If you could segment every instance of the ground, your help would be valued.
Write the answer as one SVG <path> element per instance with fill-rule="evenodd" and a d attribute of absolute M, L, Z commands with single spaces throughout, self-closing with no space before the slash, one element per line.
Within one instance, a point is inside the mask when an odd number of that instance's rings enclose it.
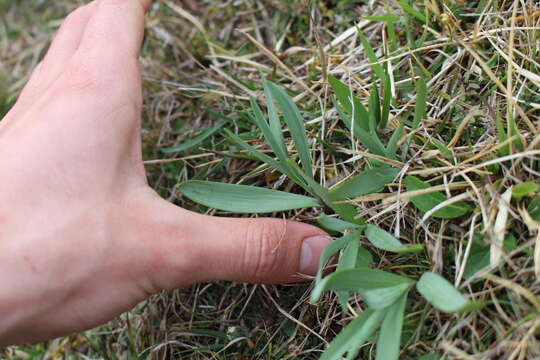
<path fill-rule="evenodd" d="M 404 243 L 424 245 L 424 251 L 412 255 L 394 254 L 377 248 L 363 238 L 362 246 L 373 254 L 374 268 L 418 279 L 425 270 L 441 274 L 469 298 L 485 304 L 481 309 L 461 314 L 445 314 L 430 306 L 419 294 L 411 290 L 406 307 L 400 359 L 427 359 L 534 359 L 540 357 L 540 285 L 540 250 L 538 197 L 540 80 L 539 35 L 540 8 L 535 0 L 465 0 L 265 1 L 156 1 L 147 17 L 146 36 L 141 56 L 145 91 L 142 135 L 146 170 L 151 184 L 164 198 L 196 211 L 225 216 L 233 215 L 195 204 L 179 192 L 175 185 L 189 178 L 247 184 L 300 193 L 305 191 L 240 149 L 222 132 L 227 128 L 261 151 L 271 152 L 249 115 L 249 96 L 258 98 L 263 108 L 262 79 L 281 84 L 298 105 L 305 120 L 316 181 L 327 188 L 382 160 L 399 169 L 401 175 L 379 192 L 349 199 L 365 220 L 393 234 Z M 38 345 L 4 349 L 4 359 L 67 359 L 90 358 L 121 359 L 318 359 L 330 340 L 367 306 L 361 296 L 350 296 L 348 312 L 341 308 L 337 296 L 328 292 L 315 305 L 308 302 L 313 284 L 270 286 L 229 283 L 198 284 L 189 288 L 161 293 L 100 328 Z M 66 14 L 84 1 L 0 0 L 0 117 L 7 112 Z M 390 74 L 392 101 L 388 125 L 377 132 L 385 143 L 402 123 L 405 132 L 398 140 L 399 152 L 394 159 L 376 157 L 368 146 L 354 138 L 339 119 L 339 104 L 327 80 L 329 73 L 347 84 L 366 107 L 374 84 L 383 87 L 380 71 Z M 439 194 L 455 205 L 467 203 L 466 215 L 449 219 L 424 212 L 402 180 L 407 176 L 416 176 L 433 187 L 427 194 Z M 332 215 L 331 209 L 311 209 L 274 214 L 315 224 L 322 211 Z M 161 150 L 185 143 L 225 119 L 228 123 L 189 148 L 166 153 Z M 374 335 L 361 349 L 358 359 L 375 359 Z M 415 125 L 418 103 L 427 105 Z M 358 33 L 364 33 L 374 52 L 364 45 Z M 292 150 L 291 133 L 285 132 L 286 145 Z M 421 95 L 422 80 L 428 85 L 426 95 Z M 481 270 L 496 260 L 497 265 L 487 271 Z"/>

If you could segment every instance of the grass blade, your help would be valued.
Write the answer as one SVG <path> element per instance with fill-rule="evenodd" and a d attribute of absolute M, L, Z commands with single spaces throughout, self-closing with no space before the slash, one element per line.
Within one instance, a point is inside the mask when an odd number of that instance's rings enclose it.
<path fill-rule="evenodd" d="M 376 84 L 373 84 L 370 95 L 368 113 L 369 111 L 369 118 L 370 134 L 377 136 L 376 130 L 380 122 L 381 115 L 380 100 Z"/>
<path fill-rule="evenodd" d="M 177 187 L 180 192 L 191 200 L 206 206 L 222 210 L 240 213 L 268 213 L 308 207 L 319 207 L 320 205 L 316 199 L 301 195 L 263 188 L 251 186 L 204 181 L 192 180 L 178 184 Z"/>
<path fill-rule="evenodd" d="M 419 126 L 422 120 L 426 118 L 427 96 L 427 86 L 424 78 L 420 77 L 417 82 L 416 93 L 416 103 L 414 117 L 412 126 L 414 130 Z"/>
<path fill-rule="evenodd" d="M 267 155 L 257 150 L 253 147 L 244 141 L 238 136 L 227 129 L 224 129 L 224 133 L 233 141 L 239 146 L 253 156 L 277 170 L 286 175 L 293 181 L 300 186 L 305 190 L 309 192 L 310 190 L 305 183 L 302 178 L 295 169 L 290 167 L 285 161 L 285 163 L 279 162 Z"/>
<path fill-rule="evenodd" d="M 478 304 L 470 302 L 449 282 L 441 276 L 431 272 L 426 272 L 421 277 L 416 286 L 419 293 L 431 304 L 442 312 L 452 313 L 468 311 L 478 307 Z"/>
<path fill-rule="evenodd" d="M 356 197 L 381 191 L 385 186 L 393 181 L 399 173 L 400 169 L 385 167 L 379 168 L 365 170 L 344 182 L 336 186 L 330 190 L 330 195 L 334 201 L 338 201 L 355 198 Z"/>
<path fill-rule="evenodd" d="M 398 48 L 397 36 L 394 25 L 394 21 L 393 21 L 389 19 L 386 23 L 387 31 L 389 42 L 389 48 L 391 53 L 395 52 Z M 387 5 L 386 8 L 387 17 L 392 17 L 390 8 Z M 400 21 L 399 20 L 399 16 L 396 22 Z"/>
<path fill-rule="evenodd" d="M 213 127 L 209 128 L 202 132 L 198 135 L 183 143 L 172 147 L 161 149 L 161 152 L 168 154 L 169 153 L 173 153 L 178 152 L 185 151 L 196 146 L 214 134 L 218 131 L 229 121 L 223 120 Z"/>
<path fill-rule="evenodd" d="M 407 293 L 404 293 L 400 298 L 385 311 L 385 315 L 381 327 L 377 343 L 376 360 L 398 360 L 399 356 L 403 321 L 407 298 Z"/>
<path fill-rule="evenodd" d="M 385 76 L 385 72 L 381 64 L 378 64 L 379 60 L 369 42 L 369 41 L 363 32 L 359 29 L 357 29 L 358 35 L 363 47 L 366 54 L 371 64 L 374 75 L 374 83 L 377 79 L 384 82 Z"/>
<path fill-rule="evenodd" d="M 267 85 L 267 82 L 263 82 L 265 98 L 266 100 L 267 109 L 269 125 L 271 132 L 272 132 L 274 141 L 282 147 L 285 154 L 287 154 L 285 143 L 281 127 L 281 122 L 277 113 L 277 110 L 274 103 L 273 98 Z M 282 158 L 277 154 L 281 161 L 285 161 L 285 157 Z"/>
<path fill-rule="evenodd" d="M 442 192 L 431 192 L 426 194 L 415 196 L 411 198 L 411 202 L 421 211 L 426 212 L 448 199 Z M 457 202 L 444 207 L 438 210 L 432 214 L 432 217 L 449 219 L 459 217 L 464 215 L 471 210 L 470 206 L 463 202 Z M 406 185 L 407 191 L 412 191 L 426 189 L 430 187 L 428 184 L 413 176 L 407 176 L 404 180 L 404 184 Z"/>
<path fill-rule="evenodd" d="M 283 114 L 283 118 L 287 125 L 294 142 L 299 155 L 302 166 L 305 172 L 311 177 L 313 177 L 313 173 L 311 161 L 311 155 L 306 132 L 304 121 L 296 105 L 283 89 L 271 82 L 265 82 L 265 89 L 268 89 L 267 100 L 269 102 L 273 102 L 277 103 Z"/>
<path fill-rule="evenodd" d="M 407 0 L 398 0 L 397 2 L 398 4 L 403 10 L 416 18 L 424 24 L 427 24 L 427 20 L 425 16 L 417 10 L 412 7 L 409 5 Z"/>
<path fill-rule="evenodd" d="M 499 110 L 496 113 L 496 125 L 499 142 L 501 144 L 505 142 L 508 138 L 504 125 L 503 125 Z M 510 154 L 509 148 L 509 144 L 506 144 L 498 150 L 499 155 L 502 156 L 506 156 Z"/>
<path fill-rule="evenodd" d="M 404 132 L 404 126 L 405 125 L 401 124 L 394 130 L 394 132 L 388 142 L 386 152 L 386 156 L 391 159 L 395 159 L 398 147 L 398 145 L 399 139 L 400 141 L 403 136 Z"/>
<path fill-rule="evenodd" d="M 347 128 L 349 129 L 356 139 L 366 146 L 372 153 L 382 156 L 386 156 L 386 151 L 383 145 L 378 137 L 372 137 L 369 132 L 369 130 L 365 130 L 358 127 L 351 127 L 351 122 L 348 115 L 344 113 L 340 106 L 336 106 L 340 119 Z"/>
<path fill-rule="evenodd" d="M 348 129 L 359 128 L 369 132 L 369 115 L 363 104 L 360 101 L 354 94 L 351 88 L 346 85 L 330 74 L 328 80 L 335 94 L 337 99 L 347 114 L 351 116 L 351 118 L 354 122 L 354 126 L 349 122 L 344 122 Z"/>
<path fill-rule="evenodd" d="M 379 129 L 385 129 L 388 123 L 392 98 L 391 84 L 390 77 L 385 73 L 384 81 L 383 96 L 383 100 L 381 116 L 379 124 Z"/>
<path fill-rule="evenodd" d="M 359 241 L 355 241 L 353 240 L 347 244 L 340 257 L 338 262 L 337 271 L 347 269 L 352 269 L 356 267 L 357 260 L 359 248 Z M 347 305 L 350 292 L 348 291 L 339 291 L 338 294 L 339 299 L 343 312 L 347 312 Z"/>
<path fill-rule="evenodd" d="M 424 247 L 421 245 L 417 245 L 405 246 L 397 239 L 389 233 L 383 230 L 376 226 L 369 224 L 366 228 L 366 235 L 368 240 L 376 247 L 380 249 L 392 252 L 401 254 L 408 253 L 414 253 L 422 251 Z"/>
<path fill-rule="evenodd" d="M 275 131 L 271 129 L 260 108 L 255 98 L 250 97 L 250 101 L 253 112 L 253 119 L 257 126 L 262 132 L 266 141 L 270 146 L 272 150 L 278 158 L 282 161 L 288 157 L 288 153 L 284 143 L 283 135 L 276 137 Z M 279 131 L 281 135 L 281 130 L 279 130 Z"/>
<path fill-rule="evenodd" d="M 374 332 L 379 326 L 384 314 L 383 310 L 375 311 L 370 309 L 366 309 L 355 319 L 344 328 L 333 340 L 320 358 L 320 360 L 341 360 L 343 355 L 348 352 L 355 354 L 358 348 L 360 348 Z"/>

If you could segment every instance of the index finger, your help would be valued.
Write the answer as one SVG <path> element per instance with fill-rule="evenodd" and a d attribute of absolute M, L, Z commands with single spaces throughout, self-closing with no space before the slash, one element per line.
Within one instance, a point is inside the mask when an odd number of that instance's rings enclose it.
<path fill-rule="evenodd" d="M 144 16 L 150 5 L 151 0 L 97 0 L 97 8 L 93 16 L 90 20 L 83 35 L 78 51 L 82 59 L 89 61 L 100 68 L 123 64 L 125 60 L 138 58 L 144 33 Z"/>

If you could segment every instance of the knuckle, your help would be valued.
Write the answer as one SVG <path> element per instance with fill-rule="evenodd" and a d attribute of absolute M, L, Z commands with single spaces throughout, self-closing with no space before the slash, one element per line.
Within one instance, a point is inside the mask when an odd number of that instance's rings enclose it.
<path fill-rule="evenodd" d="M 274 222 L 248 219 L 245 228 L 245 242 L 243 254 L 243 267 L 242 271 L 254 282 L 260 282 L 269 277 L 269 274 L 273 274 L 281 271 L 284 264 L 284 247 L 282 243 L 284 236 L 284 226 L 280 226 L 278 221 Z"/>

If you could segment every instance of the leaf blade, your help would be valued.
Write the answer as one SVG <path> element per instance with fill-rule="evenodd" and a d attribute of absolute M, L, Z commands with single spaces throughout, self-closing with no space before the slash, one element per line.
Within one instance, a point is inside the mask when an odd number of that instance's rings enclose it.
<path fill-rule="evenodd" d="M 387 251 L 401 254 L 418 252 L 422 251 L 424 247 L 421 245 L 417 245 L 405 246 L 397 239 L 389 233 L 383 230 L 376 226 L 369 224 L 366 228 L 366 236 L 369 241 L 376 247 L 383 250 Z"/>
<path fill-rule="evenodd" d="M 240 137 L 233 133 L 228 129 L 224 129 L 224 133 L 233 141 L 243 149 L 262 162 L 267 164 L 271 166 L 275 169 L 286 175 L 293 181 L 300 186 L 306 190 L 308 189 L 305 183 L 299 174 L 297 174 L 295 170 L 289 166 L 287 162 L 279 162 L 273 158 L 256 149 L 241 139 Z"/>
<path fill-rule="evenodd" d="M 196 202 L 206 206 L 222 210 L 240 213 L 265 213 L 310 207 L 316 207 L 320 206 L 317 200 L 313 198 L 301 195 L 263 188 L 256 187 L 245 185 L 232 184 L 195 180 L 190 180 L 177 185 L 178 190 L 187 197 Z"/>
<path fill-rule="evenodd" d="M 344 353 L 349 352 L 356 353 L 357 349 L 365 343 L 369 337 L 378 327 L 383 316 L 383 310 L 375 311 L 371 309 L 366 309 L 355 319 L 344 328 L 333 340 L 320 358 L 320 360 L 341 360 Z"/>
<path fill-rule="evenodd" d="M 376 360 L 395 360 L 399 359 L 400 346 L 404 314 L 407 298 L 407 293 L 404 293 L 398 300 L 387 309 L 381 327 L 377 343 Z"/>
<path fill-rule="evenodd" d="M 321 214 L 317 219 L 318 224 L 325 229 L 330 231 L 341 232 L 350 229 L 357 229 L 360 225 L 345 221 L 337 218 L 331 217 L 325 214 Z"/>
<path fill-rule="evenodd" d="M 357 29 L 358 35 L 362 44 L 364 50 L 371 64 L 372 70 L 376 76 L 373 80 L 377 80 L 377 77 L 380 81 L 384 81 L 385 76 L 385 72 L 381 64 L 378 63 L 379 61 L 365 34 L 359 29 Z"/>
<path fill-rule="evenodd" d="M 329 259 L 340 250 L 344 247 L 350 242 L 360 238 L 361 231 L 355 231 L 339 238 L 334 240 L 324 248 L 320 256 L 319 262 L 319 266 L 318 271 L 316 275 L 316 284 L 320 282 L 322 278 L 324 267 Z"/>
<path fill-rule="evenodd" d="M 311 153 L 309 147 L 304 121 L 296 105 L 292 100 L 285 92 L 282 88 L 271 82 L 266 82 L 271 98 L 267 101 L 275 101 L 282 111 L 284 120 L 288 127 L 295 144 L 304 171 L 311 177 L 313 177 L 313 173 L 311 161 Z"/>
<path fill-rule="evenodd" d="M 471 304 L 451 283 L 439 275 L 431 272 L 425 272 L 415 286 L 419 293 L 431 304 L 442 312 L 451 313 L 455 313 L 465 311 L 470 308 Z"/>
<path fill-rule="evenodd" d="M 369 115 L 365 107 L 355 95 L 353 91 L 345 84 L 330 74 L 328 80 L 335 94 L 338 101 L 348 115 L 351 115 L 354 122 L 354 128 L 358 127 L 366 131 L 369 131 L 369 125 L 368 123 Z M 345 125 L 350 129 L 352 127 L 350 123 Z"/>
<path fill-rule="evenodd" d="M 368 169 L 354 176 L 343 183 L 336 186 L 330 190 L 330 194 L 335 201 L 345 200 L 349 198 L 353 198 L 364 195 L 370 194 L 376 192 L 381 188 L 392 182 L 400 172 L 400 169 L 386 167 L 381 168 Z"/>
<path fill-rule="evenodd" d="M 411 198 L 411 202 L 421 211 L 426 212 L 448 199 L 442 192 L 431 192 L 429 193 L 415 196 Z M 450 219 L 459 217 L 464 215 L 471 210 L 470 206 L 463 202 L 458 202 L 456 203 L 450 204 L 438 210 L 432 214 L 432 217 Z M 408 191 L 413 191 L 417 190 L 428 189 L 430 185 L 413 176 L 407 176 L 404 180 L 404 182 Z"/>
<path fill-rule="evenodd" d="M 371 308 L 377 309 L 381 309 L 390 305 L 409 288 L 412 282 L 411 280 L 394 274 L 378 270 L 366 268 L 357 268 L 336 271 L 319 281 L 315 286 L 311 294 L 311 302 L 314 303 L 318 300 L 324 291 L 332 290 L 335 291 L 356 291 L 363 297 Z"/>
<path fill-rule="evenodd" d="M 417 95 L 416 96 L 416 103 L 414 116 L 413 123 L 413 129 L 417 128 L 421 124 L 422 120 L 426 118 L 427 96 L 427 86 L 426 82 L 422 76 L 418 80 L 416 90 Z"/>
<path fill-rule="evenodd" d="M 217 132 L 229 121 L 224 120 L 219 122 L 219 123 L 212 127 L 207 129 L 199 134 L 179 145 L 160 149 L 161 152 L 166 154 L 185 151 L 190 149 L 194 147 Z"/>
<path fill-rule="evenodd" d="M 253 112 L 253 119 L 260 130 L 261 130 L 266 141 L 270 146 L 272 150 L 278 158 L 282 161 L 288 157 L 287 151 L 284 145 L 284 141 L 283 137 L 276 136 L 275 132 L 270 126 L 267 121 L 264 117 L 263 113 L 257 102 L 255 98 L 251 97 L 250 101 Z"/>

